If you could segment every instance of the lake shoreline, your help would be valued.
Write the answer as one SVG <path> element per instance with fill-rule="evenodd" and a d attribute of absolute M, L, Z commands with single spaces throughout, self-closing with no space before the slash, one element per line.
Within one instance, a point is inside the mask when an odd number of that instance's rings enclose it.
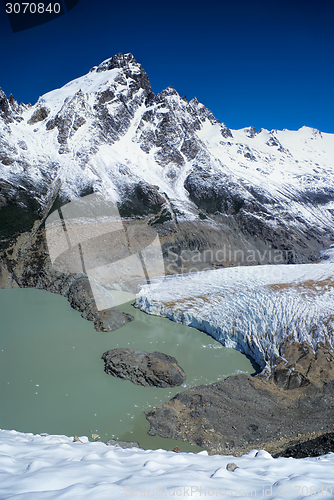
<path fill-rule="evenodd" d="M 0 398 L 2 402 L 0 414 L 1 428 L 14 429 L 23 432 L 75 435 L 87 435 L 98 434 L 103 441 L 116 438 L 125 441 L 138 441 L 141 447 L 173 449 L 176 445 L 183 451 L 199 451 L 199 447 L 148 435 L 149 425 L 143 413 L 161 404 L 179 392 L 193 386 L 213 382 L 239 371 L 252 374 L 253 369 L 248 359 L 239 352 L 228 349 L 198 330 L 174 323 L 164 318 L 147 315 L 131 306 L 131 301 L 122 305 L 124 312 L 132 315 L 136 319 L 113 332 L 95 332 L 92 322 L 86 321 L 70 305 L 64 297 L 33 288 L 13 288 L 0 290 L 1 300 L 2 333 L 0 337 Z M 176 358 L 188 376 L 182 386 L 170 387 L 142 387 L 106 374 L 101 356 L 106 351 L 119 348 L 139 349 L 149 352 L 159 351 Z M 25 411 L 17 411 L 23 407 Z"/>
<path fill-rule="evenodd" d="M 252 425 L 260 427 L 257 423 L 248 422 L 248 425 L 241 434 L 245 436 L 242 443 L 236 444 L 230 447 L 230 444 L 235 440 L 232 433 L 225 436 L 223 446 L 215 439 L 211 438 L 207 431 L 215 427 L 210 424 L 209 426 L 203 426 L 203 436 L 201 436 L 201 444 L 198 443 L 199 436 L 197 436 L 197 442 L 189 440 L 189 435 L 179 430 L 170 438 L 175 439 L 206 448 L 211 453 L 245 453 L 255 446 L 265 447 L 267 451 L 272 451 L 272 453 L 282 453 L 290 445 L 307 441 L 315 436 L 321 436 L 333 429 L 331 417 L 326 417 L 328 425 L 324 427 L 319 423 L 308 424 L 308 430 L 304 432 L 304 429 L 294 426 L 284 427 L 284 418 L 282 421 L 282 436 L 277 439 L 266 436 L 265 439 L 255 437 L 255 442 L 248 440 L 253 438 L 247 436 L 247 427 Z M 72 308 L 82 311 L 84 306 L 80 301 L 80 294 L 82 293 L 77 286 L 85 276 L 79 275 L 72 275 L 69 281 L 62 285 L 61 290 L 58 286 L 48 285 L 49 291 L 66 296 L 69 301 Z M 293 389 L 300 393 L 295 399 L 297 407 L 297 402 L 308 398 L 318 408 L 318 402 L 327 398 L 331 408 L 333 403 L 331 386 L 327 380 L 325 388 L 325 381 L 319 389 L 319 384 L 311 385 L 315 391 L 313 395 L 308 395 L 305 388 Z M 280 392 L 279 398 L 283 401 L 286 395 L 293 392 L 277 387 L 272 380 L 265 380 L 262 378 L 261 383 L 265 384 L 265 390 L 274 393 L 278 389 Z M 232 429 L 234 425 L 235 414 L 231 408 L 228 417 Z M 292 418 L 298 418 L 298 410 L 291 411 Z M 234 384 L 238 385 L 237 380 L 238 376 L 233 376 L 229 379 L 235 380 Z M 286 410 L 286 403 L 281 403 L 281 411 Z M 44 288 L 45 283 L 41 286 L 42 281 L 38 281 L 38 288 Z M 23 288 L 27 287 L 28 283 L 19 283 Z M 61 276 L 57 276 L 56 284 L 61 280 Z M 260 380 L 260 377 L 254 377 L 250 380 Z M 126 312 L 120 312 L 123 319 Z M 259 410 L 256 408 L 252 408 L 253 413 Z M 85 319 L 93 319 L 84 314 Z M 196 389 L 203 386 L 196 386 L 191 389 Z M 242 392 L 246 392 L 247 384 Z M 281 362 L 278 358 L 277 365 Z M 150 312 L 144 311 L 150 316 Z M 121 435 L 120 439 L 125 439 Z M 225 446 L 226 441 L 229 444 Z M 310 386 L 307 390 L 311 390 Z M 288 399 L 291 399 L 290 394 Z M 313 264 L 312 267 L 317 265 Z M 325 418 L 323 413 L 322 417 Z"/>

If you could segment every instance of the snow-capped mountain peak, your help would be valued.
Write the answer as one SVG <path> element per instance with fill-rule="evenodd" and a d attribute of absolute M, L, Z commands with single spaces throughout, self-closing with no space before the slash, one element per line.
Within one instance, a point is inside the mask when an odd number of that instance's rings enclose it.
<path fill-rule="evenodd" d="M 246 241 L 247 245 L 264 245 L 276 248 L 296 249 L 303 263 L 317 258 L 317 251 L 330 246 L 333 237 L 334 183 L 333 170 L 334 136 L 304 126 L 298 131 L 260 129 L 258 133 L 252 126 L 234 131 L 218 121 L 209 110 L 195 98 L 188 102 L 171 85 L 156 96 L 152 91 L 148 76 L 132 54 L 117 54 L 94 67 L 86 74 L 40 97 L 34 106 L 18 105 L 12 97 L 8 98 L 0 91 L 0 177 L 4 186 L 2 190 L 3 204 L 7 205 L 18 199 L 22 210 L 29 210 L 26 197 L 38 204 L 36 215 L 41 219 L 46 216 L 57 196 L 60 203 L 65 203 L 85 194 L 96 192 L 112 195 L 116 198 L 125 217 L 140 217 L 155 216 L 155 223 L 180 229 L 180 224 L 191 224 L 224 232 L 224 243 L 232 244 L 228 232 L 234 233 L 237 247 Z"/>

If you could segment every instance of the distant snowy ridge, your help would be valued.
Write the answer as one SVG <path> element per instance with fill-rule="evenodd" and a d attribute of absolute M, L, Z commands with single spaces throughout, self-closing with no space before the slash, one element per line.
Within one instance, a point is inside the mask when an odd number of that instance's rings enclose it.
<path fill-rule="evenodd" d="M 206 451 L 195 454 L 169 452 L 161 449 L 157 450 L 124 449 L 106 445 L 100 442 L 73 442 L 73 438 L 65 436 L 47 436 L 20 433 L 13 431 L 0 430 L 0 498 L 15 500 L 67 500 L 77 498 L 81 500 L 124 500 L 124 498 L 226 498 L 241 497 L 280 498 L 290 496 L 299 500 L 317 494 L 316 498 L 331 498 L 334 490 L 333 470 L 334 454 L 330 453 L 321 457 L 301 459 L 283 458 L 273 459 L 271 455 L 263 450 L 253 450 L 241 457 L 225 456 L 220 455 L 208 456 Z M 229 463 L 234 463 L 238 467 L 233 471 L 226 468 Z"/>
<path fill-rule="evenodd" d="M 144 286 L 136 298 L 136 304 L 142 310 L 148 313 L 163 316 L 180 323 L 197 328 L 208 333 L 227 347 L 233 347 L 252 357 L 268 375 L 278 359 L 280 346 L 286 341 L 307 342 L 315 352 L 320 342 L 327 342 L 334 349 L 333 327 L 334 323 L 334 263 L 329 263 L 316 264 L 238 267 L 167 277 L 151 285 Z"/>

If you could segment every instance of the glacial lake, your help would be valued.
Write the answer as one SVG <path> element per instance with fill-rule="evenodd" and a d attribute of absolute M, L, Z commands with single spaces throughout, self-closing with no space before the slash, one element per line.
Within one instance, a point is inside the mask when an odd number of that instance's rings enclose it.
<path fill-rule="evenodd" d="M 135 320 L 114 332 L 95 332 L 93 323 L 82 318 L 79 312 L 72 309 L 66 298 L 43 290 L 17 289 L 0 289 L 0 428 L 25 432 L 87 436 L 98 433 L 102 440 L 115 439 L 139 442 L 140 446 L 147 449 L 163 448 L 169 450 L 177 444 L 182 451 L 197 451 L 201 448 L 181 442 L 148 435 L 149 426 L 144 413 L 164 402 L 182 390 L 196 385 L 212 383 L 238 373 L 254 374 L 254 369 L 249 359 L 237 351 L 224 347 L 208 335 L 199 331 L 160 317 L 145 314 L 132 306 L 134 299 L 118 308 L 135 316 Z M 126 347 L 152 352 L 156 350 L 174 356 L 187 375 L 184 386 L 164 389 L 138 386 L 104 373 L 104 363 L 101 356 L 106 350 Z"/>

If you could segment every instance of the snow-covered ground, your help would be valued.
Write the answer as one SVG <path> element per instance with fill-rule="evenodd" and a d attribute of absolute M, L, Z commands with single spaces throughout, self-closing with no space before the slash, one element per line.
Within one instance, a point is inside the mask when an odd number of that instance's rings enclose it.
<path fill-rule="evenodd" d="M 330 260 L 315 264 L 235 267 L 175 276 L 168 276 L 148 286 L 144 286 L 137 296 L 137 304 L 140 309 L 149 313 L 164 316 L 183 324 L 195 327 L 210 334 L 224 345 L 235 348 L 251 356 L 264 369 L 270 371 L 270 366 L 274 365 L 279 354 L 279 347 L 287 339 L 307 343 L 315 349 L 320 341 L 327 340 L 334 349 L 334 341 L 331 329 L 334 299 L 334 265 Z"/>
<path fill-rule="evenodd" d="M 197 454 L 168 452 L 163 450 L 141 450 L 136 448 L 124 449 L 108 446 L 101 442 L 74 442 L 72 438 L 65 436 L 45 436 L 19 433 L 15 431 L 0 430 L 0 499 L 23 500 L 79 499 L 84 500 L 115 500 L 127 498 L 206 498 L 257 497 L 272 499 L 291 497 L 299 499 L 309 496 L 316 498 L 333 498 L 334 484 L 333 468 L 334 464 L 334 454 L 330 453 L 322 457 L 301 459 L 283 458 L 273 459 L 270 454 L 262 450 L 254 450 L 241 457 L 215 455 L 209 457 L 205 451 Z M 238 467 L 233 472 L 226 469 L 227 463 L 235 463 Z"/>

